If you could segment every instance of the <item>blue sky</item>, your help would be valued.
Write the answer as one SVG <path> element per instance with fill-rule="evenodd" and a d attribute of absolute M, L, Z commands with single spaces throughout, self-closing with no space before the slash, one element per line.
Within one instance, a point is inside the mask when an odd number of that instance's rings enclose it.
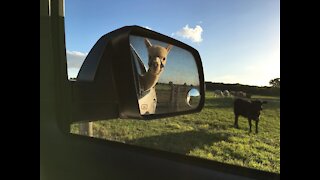
<path fill-rule="evenodd" d="M 269 86 L 269 81 L 274 78 L 280 77 L 280 0 L 220 0 L 178 1 L 166 0 L 157 1 L 137 0 L 125 1 L 119 0 L 115 1 L 97 0 L 65 0 L 65 17 L 66 37 L 67 55 L 69 76 L 74 77 L 79 69 L 84 58 L 98 39 L 103 35 L 118 28 L 129 25 L 137 25 L 149 28 L 162 34 L 168 35 L 185 43 L 193 47 L 199 51 L 204 68 L 205 81 L 229 83 L 236 83 L 261 86 Z"/>

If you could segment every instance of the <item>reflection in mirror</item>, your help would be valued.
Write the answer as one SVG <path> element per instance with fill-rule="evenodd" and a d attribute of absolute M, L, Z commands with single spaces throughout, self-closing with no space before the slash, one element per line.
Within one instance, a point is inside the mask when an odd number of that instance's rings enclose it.
<path fill-rule="evenodd" d="M 163 42 L 148 38 L 137 36 L 130 35 L 130 44 L 132 52 L 132 57 L 135 65 L 137 90 L 138 101 L 141 115 L 155 114 L 159 114 L 175 112 L 191 110 L 197 108 L 199 104 L 200 98 L 199 76 L 196 62 L 192 54 L 188 51 L 179 47 Z"/>
<path fill-rule="evenodd" d="M 197 107 L 199 105 L 200 101 L 200 95 L 199 91 L 196 88 L 192 88 L 192 90 L 191 88 L 187 94 L 186 99 L 187 104 L 191 107 Z"/>

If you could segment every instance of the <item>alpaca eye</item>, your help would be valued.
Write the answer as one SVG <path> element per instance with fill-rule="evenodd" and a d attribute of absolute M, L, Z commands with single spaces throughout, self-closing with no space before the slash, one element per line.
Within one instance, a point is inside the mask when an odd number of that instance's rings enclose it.
<path fill-rule="evenodd" d="M 166 59 L 167 58 L 163 58 L 164 62 Z"/>

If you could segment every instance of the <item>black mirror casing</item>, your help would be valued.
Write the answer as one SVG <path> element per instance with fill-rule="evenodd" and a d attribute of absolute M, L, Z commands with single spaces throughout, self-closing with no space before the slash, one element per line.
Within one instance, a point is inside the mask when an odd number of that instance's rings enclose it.
<path fill-rule="evenodd" d="M 191 113 L 200 112 L 204 105 L 204 96 L 205 98 L 203 69 L 200 56 L 197 50 L 179 41 L 172 38 L 138 26 L 126 26 L 109 33 L 101 37 L 90 51 L 85 60 L 80 70 L 76 81 L 72 82 L 72 122 L 79 121 L 90 121 L 117 118 L 152 119 L 162 118 Z M 193 55 L 198 69 L 200 92 L 201 97 L 199 105 L 195 109 L 184 111 L 160 114 L 141 115 L 138 102 L 136 84 L 137 82 L 135 69 L 129 39 L 130 35 L 140 36 L 157 40 L 179 47 L 188 51 Z"/>

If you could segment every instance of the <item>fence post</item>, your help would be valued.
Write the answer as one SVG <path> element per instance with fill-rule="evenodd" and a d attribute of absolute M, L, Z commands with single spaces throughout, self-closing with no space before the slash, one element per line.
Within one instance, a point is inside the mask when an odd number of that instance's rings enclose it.
<path fill-rule="evenodd" d="M 176 87 L 175 94 L 175 98 L 176 96 L 175 101 L 175 111 L 179 111 L 180 110 L 179 106 L 180 92 L 180 87 L 178 84 Z"/>

